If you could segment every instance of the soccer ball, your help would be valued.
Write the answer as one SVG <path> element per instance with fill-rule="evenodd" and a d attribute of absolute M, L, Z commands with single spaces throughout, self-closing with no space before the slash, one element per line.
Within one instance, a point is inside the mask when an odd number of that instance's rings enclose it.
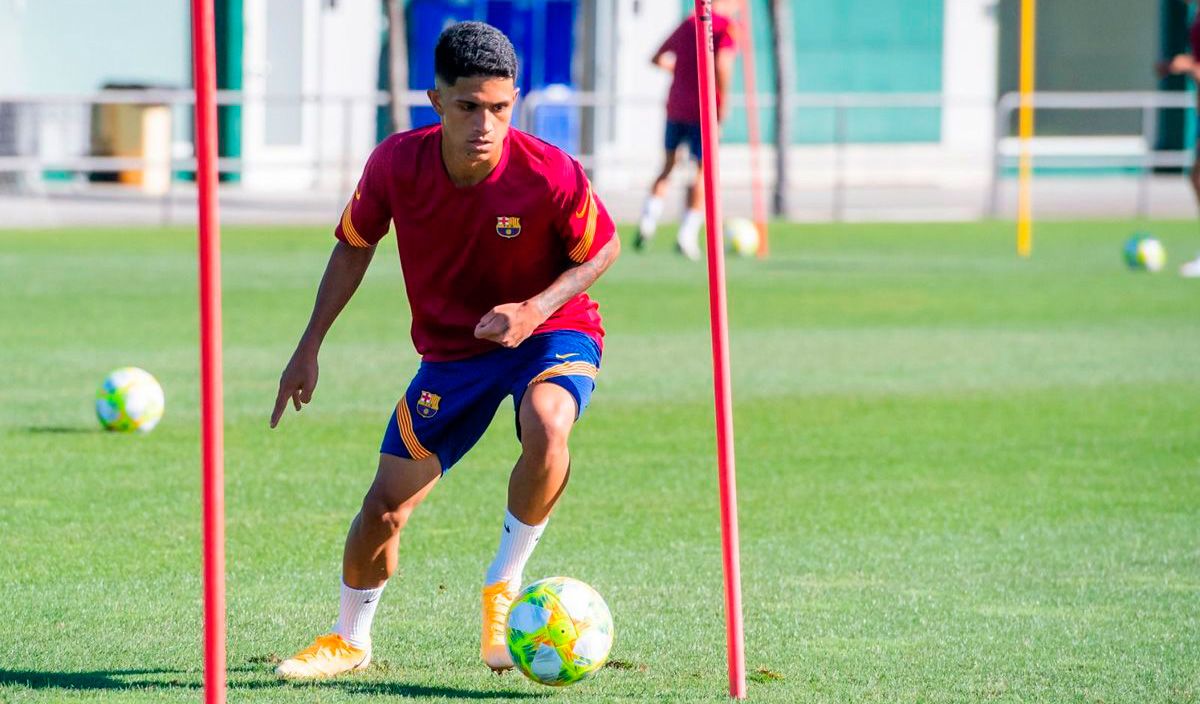
<path fill-rule="evenodd" d="M 739 256 L 748 257 L 757 254 L 760 244 L 759 231 L 754 222 L 744 218 L 731 218 L 726 220 L 725 227 L 725 234 L 730 249 Z"/>
<path fill-rule="evenodd" d="M 550 686 L 564 686 L 576 683 L 590 676 L 604 665 L 612 645 L 613 627 L 610 612 L 602 597 L 586 583 L 567 577 L 551 577 L 530 584 L 514 601 L 508 615 L 507 645 L 516 667 L 533 681 Z"/>
<path fill-rule="evenodd" d="M 1160 241 L 1145 233 L 1137 233 L 1128 240 L 1124 248 L 1124 258 L 1126 263 L 1131 269 L 1158 272 L 1163 268 L 1166 262 L 1166 252 Z"/>
<path fill-rule="evenodd" d="M 153 376 L 140 368 L 126 367 L 114 371 L 107 376 L 97 391 L 95 404 L 98 420 L 104 428 L 111 431 L 126 432 L 136 431 L 145 433 L 153 429 L 161 419 L 164 411 L 164 394 L 162 388 Z"/>

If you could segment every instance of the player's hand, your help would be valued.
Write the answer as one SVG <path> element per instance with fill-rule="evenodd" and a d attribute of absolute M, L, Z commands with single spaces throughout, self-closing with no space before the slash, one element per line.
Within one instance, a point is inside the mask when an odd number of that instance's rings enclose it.
<path fill-rule="evenodd" d="M 1167 73 L 1174 74 L 1188 73 L 1192 71 L 1195 63 L 1193 57 L 1187 54 L 1178 54 L 1170 62 L 1167 68 Z"/>
<path fill-rule="evenodd" d="M 317 353 L 302 346 L 297 348 L 280 378 L 279 388 L 270 422 L 270 428 L 276 427 L 283 414 L 290 398 L 297 412 L 310 401 L 318 379 L 318 368 Z"/>
<path fill-rule="evenodd" d="M 527 301 L 520 303 L 503 304 L 495 307 L 481 318 L 474 331 L 475 338 L 489 340 L 508 348 L 514 348 L 530 336 L 533 332 L 545 319 L 535 305 Z"/>

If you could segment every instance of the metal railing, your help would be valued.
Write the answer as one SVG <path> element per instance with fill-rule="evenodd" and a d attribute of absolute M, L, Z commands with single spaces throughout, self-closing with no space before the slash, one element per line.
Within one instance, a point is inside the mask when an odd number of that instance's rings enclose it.
<path fill-rule="evenodd" d="M 984 213 L 995 217 L 1001 213 L 1001 187 L 1018 154 L 1010 127 L 1020 96 L 1010 93 L 995 101 L 930 93 L 878 94 L 862 93 L 799 94 L 790 98 L 788 108 L 796 120 L 799 111 L 828 110 L 829 137 L 807 146 L 793 146 L 783 158 L 802 162 L 827 187 L 829 215 L 836 220 L 845 219 L 853 175 L 870 172 L 873 163 L 854 168 L 850 157 L 887 143 L 854 141 L 851 118 L 860 111 L 969 109 L 994 114 L 994 135 L 965 155 L 987 179 Z M 92 154 L 85 127 L 92 106 L 110 104 L 149 104 L 170 106 L 173 134 L 190 119 L 191 90 L 115 90 L 86 95 L 0 95 L 0 106 L 17 106 L 26 129 L 37 134 L 16 137 L 13 148 L 0 152 L 0 173 L 25 172 L 33 181 L 49 170 L 80 174 L 163 167 L 162 160 Z M 1192 162 L 1189 150 L 1157 150 L 1159 119 L 1162 110 L 1189 110 L 1195 107 L 1193 96 L 1179 92 L 1047 93 L 1034 95 L 1035 110 L 1140 111 L 1140 125 L 1116 151 L 1108 147 L 1088 154 L 1089 142 L 1083 140 L 1075 152 L 1054 152 L 1053 139 L 1037 138 L 1034 142 L 1035 164 L 1082 169 L 1128 169 L 1138 171 L 1137 212 L 1144 215 L 1149 211 L 1152 176 L 1156 168 L 1185 168 Z M 316 137 L 304 162 L 315 175 L 331 175 L 344 192 L 351 189 L 366 152 L 351 141 L 353 131 L 374 130 L 375 110 L 390 104 L 387 92 L 356 95 L 257 96 L 237 91 L 218 91 L 218 106 L 301 105 L 310 111 Z M 575 128 L 591 134 L 577 136 L 583 152 L 577 155 L 587 167 L 598 168 L 597 152 L 617 146 L 616 110 L 644 110 L 658 133 L 664 101 L 661 95 L 534 91 L 525 94 L 518 108 L 518 125 L 536 132 L 539 112 L 551 106 L 579 111 Z M 171 153 L 166 165 L 173 173 L 195 169 L 192 154 Z M 246 158 L 223 158 L 217 168 L 226 174 L 246 171 Z M 254 156 L 254 165 L 286 167 L 295 163 L 292 159 L 275 162 L 262 155 Z M 642 151 L 627 158 L 644 164 L 660 159 L 660 153 Z M 405 97 L 411 106 L 427 105 L 424 91 L 409 91 Z M 774 105 L 774 95 L 757 96 L 762 115 L 769 115 Z M 937 159 L 913 166 L 913 173 L 937 170 Z M 935 152 L 943 145 L 937 140 L 917 140 Z M 732 95 L 731 108 L 745 105 L 741 95 Z M 187 142 L 191 135 L 176 134 L 180 142 Z M 897 164 L 881 164 L 895 171 Z"/>
<path fill-rule="evenodd" d="M 1191 150 L 1157 150 L 1160 112 L 1164 110 L 1194 110 L 1197 104 L 1195 96 L 1181 92 L 1040 92 L 1032 95 L 1033 111 L 1058 110 L 1108 111 L 1140 111 L 1140 148 L 1122 153 L 1109 153 L 1098 155 L 1039 154 L 1036 141 L 1031 145 L 1035 166 L 1049 164 L 1063 168 L 1137 169 L 1139 173 L 1136 201 L 1136 210 L 1139 217 L 1149 216 L 1152 177 L 1156 169 L 1167 168 L 1183 169 L 1192 166 L 1193 158 Z M 1021 95 L 1010 91 L 997 100 L 992 172 L 987 211 L 990 217 L 996 217 L 1000 210 L 1000 186 L 1005 170 L 1015 166 L 1019 157 L 1019 142 L 1014 142 L 1010 132 L 1014 113 L 1019 109 Z"/>

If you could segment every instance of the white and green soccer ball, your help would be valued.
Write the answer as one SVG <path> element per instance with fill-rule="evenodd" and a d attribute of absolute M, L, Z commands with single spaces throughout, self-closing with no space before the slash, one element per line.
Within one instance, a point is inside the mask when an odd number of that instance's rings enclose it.
<path fill-rule="evenodd" d="M 125 367 L 112 371 L 97 390 L 95 404 L 97 416 L 102 426 L 107 430 L 121 432 L 148 432 L 156 426 L 163 416 L 165 399 L 161 386 L 151 374 L 137 367 Z"/>
<path fill-rule="evenodd" d="M 748 257 L 757 255 L 760 245 L 760 235 L 757 225 L 749 219 L 743 218 L 730 218 L 725 221 L 725 238 L 731 251 L 739 256 Z"/>
<path fill-rule="evenodd" d="M 524 589 L 513 602 L 508 615 L 507 645 L 516 667 L 533 681 L 550 686 L 566 686 L 587 678 L 603 667 L 613 642 L 613 626 L 609 609 L 601 596 L 586 583 L 567 577 L 552 577 L 535 582 Z"/>
<path fill-rule="evenodd" d="M 1166 265 L 1166 254 L 1165 249 L 1160 241 L 1146 233 L 1137 233 L 1127 241 L 1123 251 L 1125 262 L 1132 270 L 1142 270 L 1152 272 L 1159 272 Z"/>

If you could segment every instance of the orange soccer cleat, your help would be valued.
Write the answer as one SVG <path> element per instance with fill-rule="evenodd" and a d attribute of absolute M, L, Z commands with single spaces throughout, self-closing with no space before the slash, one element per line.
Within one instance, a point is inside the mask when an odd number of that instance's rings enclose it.
<path fill-rule="evenodd" d="M 514 664 L 507 645 L 507 618 L 512 601 L 516 598 L 518 591 L 502 581 L 482 588 L 482 621 L 481 656 L 486 665 L 497 673 L 512 668 Z"/>
<path fill-rule="evenodd" d="M 364 669 L 369 665 L 371 658 L 370 650 L 354 647 L 337 634 L 328 634 L 317 637 L 313 644 L 280 664 L 275 671 L 277 676 L 286 679 L 313 679 L 333 677 L 351 671 Z"/>

